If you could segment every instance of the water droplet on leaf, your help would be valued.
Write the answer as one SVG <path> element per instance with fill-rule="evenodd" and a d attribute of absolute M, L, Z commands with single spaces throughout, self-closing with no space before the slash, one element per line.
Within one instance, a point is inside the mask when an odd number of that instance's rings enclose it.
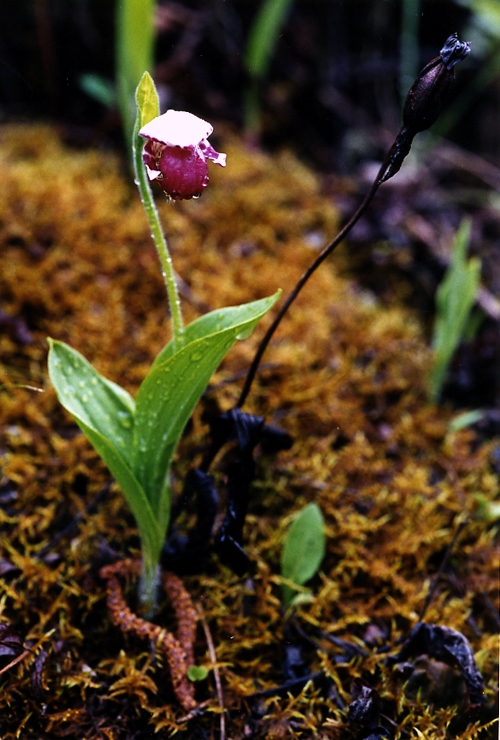
<path fill-rule="evenodd" d="M 120 410 L 117 414 L 117 416 L 118 420 L 121 426 L 129 430 L 132 426 L 132 420 L 129 413 L 121 411 Z"/>

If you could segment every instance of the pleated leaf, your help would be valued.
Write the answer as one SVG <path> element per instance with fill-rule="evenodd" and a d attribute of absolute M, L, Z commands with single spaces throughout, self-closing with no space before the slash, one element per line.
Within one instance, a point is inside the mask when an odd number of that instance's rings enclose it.
<path fill-rule="evenodd" d="M 186 424 L 211 377 L 226 354 L 237 339 L 246 337 L 253 329 L 258 320 L 273 306 L 279 296 L 279 292 L 273 296 L 244 305 L 213 312 L 192 323 L 185 329 L 184 346 L 173 355 L 171 344 L 164 349 L 140 388 L 137 396 L 134 432 L 134 458 L 133 469 L 150 502 L 154 513 L 160 523 L 169 519 L 169 489 L 168 472 L 175 449 Z"/>
<path fill-rule="evenodd" d="M 101 457 L 120 486 L 136 519 L 145 548 L 150 552 L 159 552 L 165 533 L 161 531 L 145 493 L 133 472 L 129 458 L 133 445 L 134 402 L 131 396 L 121 387 L 100 375 L 81 354 L 63 342 L 49 339 L 49 352 L 48 363 L 49 375 L 60 402 L 72 415 L 78 425 Z"/>

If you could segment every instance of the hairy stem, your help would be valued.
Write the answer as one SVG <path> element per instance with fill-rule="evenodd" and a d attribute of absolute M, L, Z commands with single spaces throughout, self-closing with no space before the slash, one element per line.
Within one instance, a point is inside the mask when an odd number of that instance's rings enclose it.
<path fill-rule="evenodd" d="M 149 618 L 153 616 L 157 610 L 158 594 L 158 590 L 160 579 L 160 569 L 158 564 L 148 557 L 148 553 L 143 546 L 143 556 L 142 567 L 139 582 L 138 594 L 140 610 L 144 617 Z"/>
<path fill-rule="evenodd" d="M 174 352 L 183 346 L 183 323 L 179 296 L 173 266 L 166 239 L 163 233 L 159 217 L 147 176 L 142 157 L 142 141 L 138 135 L 139 127 L 139 116 L 134 129 L 133 140 L 133 155 L 135 175 L 135 181 L 138 187 L 148 220 L 151 231 L 151 235 L 155 244 L 160 260 L 162 272 L 165 282 L 169 301 L 173 330 Z"/>

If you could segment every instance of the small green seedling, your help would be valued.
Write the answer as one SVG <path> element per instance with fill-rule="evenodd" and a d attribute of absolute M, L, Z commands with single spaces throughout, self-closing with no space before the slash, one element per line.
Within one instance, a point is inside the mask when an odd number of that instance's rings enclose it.
<path fill-rule="evenodd" d="M 49 338 L 49 374 L 60 402 L 68 410 L 110 470 L 121 488 L 135 517 L 141 538 L 143 560 L 139 594 L 143 612 L 150 614 L 155 609 L 158 578 L 158 565 L 169 522 L 171 493 L 169 472 L 174 454 L 185 425 L 218 366 L 236 340 L 248 337 L 258 321 L 277 301 L 280 293 L 244 305 L 217 310 L 202 316 L 184 328 L 174 272 L 143 162 L 142 138 L 138 136 L 139 130 L 159 115 L 158 99 L 151 76 L 145 73 L 137 91 L 138 112 L 134 135 L 134 159 L 138 184 L 165 279 L 172 317 L 173 337 L 155 359 L 134 400 L 128 392 L 104 377 L 78 352 L 62 342 Z M 173 167 L 181 185 L 194 182 L 191 171 L 194 155 L 204 157 L 198 144 L 189 142 L 184 146 L 170 147 L 172 156 L 179 156 L 181 163 L 185 162 L 184 149 L 190 150 L 185 172 Z M 193 124 L 195 132 L 212 127 L 188 113 L 180 118 Z M 186 129 L 174 130 L 168 136 L 186 137 Z M 214 152 L 207 141 L 202 139 L 203 151 Z M 194 173 L 195 188 L 200 165 L 199 158 Z M 209 181 L 202 171 L 200 188 Z"/>
<path fill-rule="evenodd" d="M 193 665 L 188 668 L 187 673 L 188 679 L 192 682 L 199 682 L 205 680 L 208 676 L 209 672 L 205 666 L 201 666 Z"/>
<path fill-rule="evenodd" d="M 315 503 L 311 503 L 301 510 L 294 520 L 287 534 L 284 544 L 281 560 L 281 573 L 284 579 L 301 587 L 317 573 L 325 554 L 325 544 L 324 521 L 320 508 Z M 284 583 L 282 587 L 282 599 L 284 606 L 289 607 L 302 600 L 304 593 L 300 593 L 288 583 Z"/>
<path fill-rule="evenodd" d="M 428 396 L 430 401 L 434 403 L 438 401 L 450 362 L 461 340 L 467 331 L 472 307 L 475 302 L 480 282 L 481 265 L 479 259 L 474 257 L 467 260 L 466 255 L 470 241 L 471 225 L 469 220 L 464 218 L 455 236 L 452 253 L 452 260 L 444 278 L 437 291 L 436 298 L 436 307 L 437 311 L 432 341 L 434 357 L 428 381 Z"/>

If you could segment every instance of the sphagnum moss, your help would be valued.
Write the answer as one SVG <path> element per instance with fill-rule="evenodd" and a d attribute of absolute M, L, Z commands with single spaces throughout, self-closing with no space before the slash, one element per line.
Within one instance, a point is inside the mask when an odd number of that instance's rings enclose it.
<path fill-rule="evenodd" d="M 425 378 L 430 358 L 417 317 L 400 307 L 383 307 L 337 273 L 334 264 L 318 272 L 272 346 L 251 400 L 253 412 L 270 414 L 297 439 L 294 447 L 271 463 L 262 458 L 244 536 L 256 568 L 252 581 L 244 585 L 213 564 L 208 574 L 186 579 L 186 587 L 203 612 L 212 633 L 223 687 L 228 736 L 346 737 L 351 682 L 363 672 L 377 676 L 385 710 L 404 734 L 419 728 L 430 737 L 443 737 L 453 712 L 408 701 L 400 680 L 376 652 L 377 634 L 393 644 L 413 626 L 460 516 L 470 517 L 427 613 L 427 620 L 459 629 L 470 639 L 485 680 L 487 699 L 493 700 L 497 658 L 497 628 L 489 607 L 497 601 L 498 550 L 493 526 L 480 520 L 474 497 L 480 492 L 489 502 L 498 496 L 498 480 L 491 466 L 493 443 L 483 444 L 472 431 L 448 432 L 449 410 L 425 405 Z M 35 696 L 30 685 L 31 656 L 3 675 L 0 709 L 2 739 L 32 738 L 43 732 L 53 737 L 122 738 L 155 730 L 176 731 L 184 710 L 175 702 L 161 653 L 154 663 L 141 640 L 116 632 L 105 615 L 105 583 L 97 578 L 99 541 L 105 540 L 125 555 L 138 546 L 135 525 L 115 490 L 65 538 L 39 559 L 36 554 L 87 504 L 108 480 L 106 469 L 57 403 L 45 376 L 46 334 L 62 336 L 96 362 L 102 372 L 134 392 L 163 341 L 164 309 L 162 286 L 146 227 L 117 161 L 100 174 L 95 153 L 77 153 L 61 145 L 49 128 L 4 128 L 1 133 L 0 158 L 4 185 L 0 191 L 0 290 L 3 312 L 15 318 L 17 329 L 0 336 L 2 382 L 22 382 L 48 389 L 43 393 L 5 387 L 0 394 L 2 487 L 0 492 L 1 548 L 0 612 L 29 647 L 41 640 L 40 657 L 43 698 Z M 212 187 L 197 204 L 184 204 L 175 212 L 173 249 L 194 301 L 187 318 L 195 317 L 197 301 L 211 308 L 274 292 L 279 271 L 281 287 L 290 289 L 310 259 L 307 234 L 329 234 L 338 216 L 331 204 L 321 198 L 317 182 L 287 155 L 275 159 L 248 153 L 234 141 L 225 148 L 236 167 L 213 177 Z M 327 553 L 320 573 L 311 584 L 316 599 L 297 613 L 304 631 L 319 640 L 323 652 L 311 651 L 311 671 L 327 670 L 335 686 L 329 697 L 312 685 L 297 696 L 255 700 L 252 717 L 245 696 L 280 685 L 284 629 L 278 578 L 284 518 L 312 500 L 319 504 L 327 525 Z M 187 734 L 217 735 L 217 701 L 210 682 L 196 691 L 211 711 L 191 720 Z M 249 343 L 235 348 L 214 380 L 229 380 L 247 367 L 260 332 Z M 337 665 L 338 650 L 326 636 L 370 643 L 369 656 Z M 196 457 L 205 429 L 199 410 L 183 446 L 186 453 Z M 223 408 L 237 399 L 238 387 L 231 382 L 216 391 Z M 207 649 L 199 633 L 195 645 L 196 663 L 210 666 Z M 175 618 L 164 604 L 157 621 L 175 633 Z M 78 472 L 89 479 L 87 493 L 74 486 Z M 455 726 L 455 737 L 475 737 L 474 730 Z"/>

